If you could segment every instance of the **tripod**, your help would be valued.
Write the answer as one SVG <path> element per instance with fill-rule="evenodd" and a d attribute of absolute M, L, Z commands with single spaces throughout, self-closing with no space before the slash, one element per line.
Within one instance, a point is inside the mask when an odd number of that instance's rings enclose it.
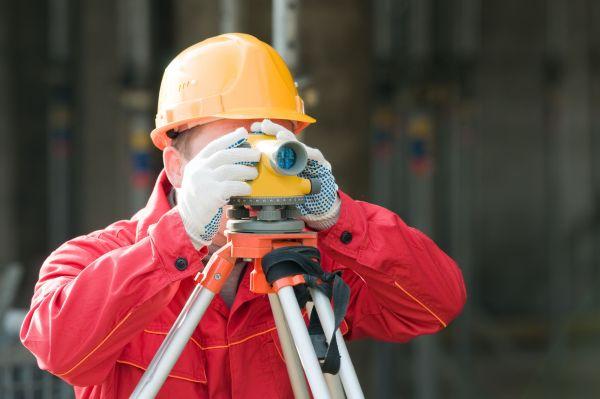
<path fill-rule="evenodd" d="M 341 398 L 364 398 L 360 385 L 339 327 L 340 315 L 335 315 L 328 297 L 322 288 L 324 274 L 318 274 L 320 267 L 315 267 L 318 254 L 316 249 L 317 235 L 313 232 L 304 232 L 298 229 L 297 220 L 284 220 L 284 226 L 291 227 L 291 232 L 265 233 L 260 227 L 270 223 L 254 219 L 244 222 L 251 227 L 244 232 L 227 231 L 227 244 L 214 253 L 203 271 L 196 276 L 195 280 L 197 284 L 174 324 L 130 397 L 137 399 L 154 398 L 160 389 L 215 295 L 219 293 L 238 259 L 254 263 L 250 283 L 250 291 L 268 295 L 295 398 L 310 398 L 306 380 L 313 396 L 318 399 Z M 310 294 L 317 316 L 311 316 L 311 324 L 320 323 L 328 351 L 333 353 L 333 362 L 337 363 L 338 375 L 324 374 L 313 341 L 306 326 L 294 287 L 304 287 L 304 292 Z M 316 273 L 310 273 L 298 266 L 308 263 Z M 263 215 L 272 215 L 275 208 L 264 206 Z M 344 284 L 339 277 L 336 283 Z"/>

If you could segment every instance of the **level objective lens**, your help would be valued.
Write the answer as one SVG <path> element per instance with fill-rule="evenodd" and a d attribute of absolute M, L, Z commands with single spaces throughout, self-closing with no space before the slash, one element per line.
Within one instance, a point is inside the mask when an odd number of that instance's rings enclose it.
<path fill-rule="evenodd" d="M 295 165 L 296 161 L 296 155 L 295 151 L 291 148 L 286 146 L 282 146 L 277 153 L 276 160 L 278 167 L 284 170 L 289 170 Z"/>

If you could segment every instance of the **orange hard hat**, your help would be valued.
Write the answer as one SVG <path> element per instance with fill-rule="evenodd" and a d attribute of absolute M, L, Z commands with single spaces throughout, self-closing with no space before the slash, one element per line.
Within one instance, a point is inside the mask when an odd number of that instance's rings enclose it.
<path fill-rule="evenodd" d="M 294 121 L 294 131 L 297 133 L 316 120 L 305 114 L 303 102 L 299 96 L 292 76 L 279 54 L 269 45 L 250 35 L 234 33 L 221 35 L 207 39 L 188 48 L 175 57 L 165 70 L 160 89 L 156 119 L 156 127 L 151 133 L 152 142 L 161 150 L 170 144 L 169 131 L 177 132 L 219 119 L 257 119 L 268 118 Z"/>

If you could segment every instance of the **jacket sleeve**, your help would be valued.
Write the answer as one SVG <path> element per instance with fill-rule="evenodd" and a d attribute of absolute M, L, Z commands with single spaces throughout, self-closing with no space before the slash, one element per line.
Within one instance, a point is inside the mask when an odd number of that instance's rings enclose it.
<path fill-rule="evenodd" d="M 343 278 L 351 286 L 351 296 L 346 318 L 349 329 L 347 337 L 351 339 L 366 337 L 389 341 L 405 342 L 419 335 L 434 333 L 447 326 L 460 312 L 466 300 L 466 293 L 461 271 L 452 259 L 436 246 L 434 242 L 418 230 L 408 226 L 394 213 L 382 207 L 352 199 L 342 192 L 338 192 L 342 201 L 339 220 L 332 228 L 319 233 L 319 248 L 332 269 L 342 271 Z"/>
<path fill-rule="evenodd" d="M 131 232 L 125 228 L 110 228 L 101 232 L 76 238 L 64 244 L 51 254 L 42 266 L 30 308 L 21 328 L 21 341 L 37 357 L 38 365 L 74 385 L 83 386 L 94 385 L 103 381 L 115 365 L 117 358 L 125 345 L 162 311 L 178 289 L 180 280 L 194 275 L 202 266 L 201 260 L 207 250 L 196 251 L 188 238 L 176 209 L 172 209 L 149 229 L 149 235 L 135 243 Z M 183 270 L 176 269 L 175 262 L 180 258 L 187 259 L 188 266 Z"/>

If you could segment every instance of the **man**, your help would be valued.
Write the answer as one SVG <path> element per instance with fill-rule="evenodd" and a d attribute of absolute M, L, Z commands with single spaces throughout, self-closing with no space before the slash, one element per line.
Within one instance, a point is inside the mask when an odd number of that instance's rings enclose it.
<path fill-rule="evenodd" d="M 258 151 L 240 146 L 252 130 L 274 135 L 283 140 L 296 140 L 295 134 L 315 120 L 306 115 L 287 66 L 270 46 L 249 35 L 228 34 L 206 40 L 180 53 L 165 71 L 160 92 L 156 128 L 150 136 L 163 155 L 164 166 L 147 206 L 129 220 L 119 221 L 102 230 L 72 239 L 53 252 L 43 264 L 30 309 L 21 329 L 21 341 L 37 357 L 38 365 L 74 385 L 77 398 L 126 398 L 133 390 L 194 287 L 193 276 L 203 268 L 207 254 L 225 243 L 223 209 L 230 197 L 250 194 L 248 180 L 255 179 Z M 341 270 L 352 292 L 349 307 L 341 328 L 347 340 L 365 337 L 403 343 L 418 335 L 434 333 L 443 328 L 461 311 L 466 295 L 460 269 L 431 240 L 386 209 L 352 199 L 336 187 L 330 164 L 317 149 L 307 148 L 310 162 L 301 175 L 319 178 L 324 186 L 320 193 L 309 196 L 300 210 L 308 228 L 317 231 L 324 270 Z M 159 398 L 290 398 L 292 393 L 267 297 L 249 291 L 249 266 L 237 265 L 220 295 L 214 299 L 161 390 Z"/>

